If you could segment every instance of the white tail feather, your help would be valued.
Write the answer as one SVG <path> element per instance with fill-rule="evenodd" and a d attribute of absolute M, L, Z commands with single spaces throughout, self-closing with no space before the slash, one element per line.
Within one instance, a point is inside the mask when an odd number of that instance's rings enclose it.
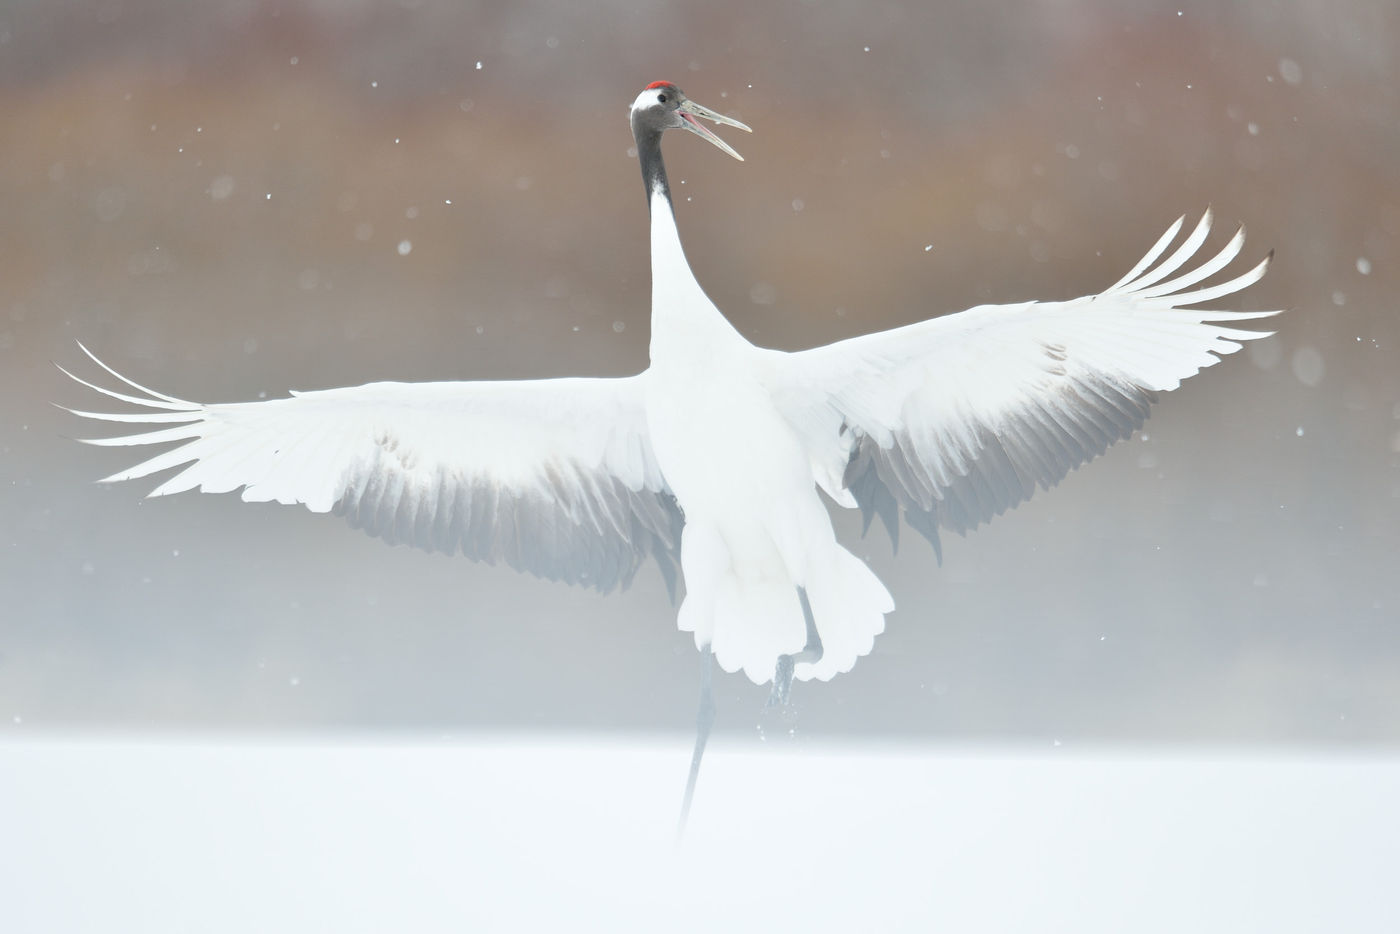
<path fill-rule="evenodd" d="M 810 577 L 806 589 L 823 647 L 823 655 L 817 663 L 796 665 L 794 674 L 800 680 L 828 680 L 837 674 L 849 671 L 859 658 L 871 652 L 875 637 L 885 630 L 885 614 L 894 611 L 894 601 L 886 588 L 870 568 L 841 546 L 833 544 L 827 569 Z"/>
<path fill-rule="evenodd" d="M 740 669 L 757 685 L 772 680 L 779 655 L 800 653 L 806 642 L 805 625 L 796 588 L 789 580 L 769 576 L 744 578 L 732 572 L 721 579 L 715 597 L 711 648 L 721 668 L 731 673 Z"/>

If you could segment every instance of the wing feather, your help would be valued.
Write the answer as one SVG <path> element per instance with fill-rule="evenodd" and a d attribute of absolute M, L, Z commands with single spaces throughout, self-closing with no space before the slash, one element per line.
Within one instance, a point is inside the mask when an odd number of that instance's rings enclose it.
<path fill-rule="evenodd" d="M 964 533 L 1030 497 L 1037 486 L 1046 489 L 1141 426 L 1158 396 L 1251 340 L 1271 335 L 1221 324 L 1274 316 L 1277 311 L 1220 311 L 1189 308 L 1239 292 L 1264 276 L 1272 254 L 1244 273 L 1212 286 L 1200 284 L 1225 269 L 1244 248 L 1243 227 L 1216 253 L 1196 267 L 1189 265 L 1205 244 L 1214 218 L 1208 210 L 1182 243 L 1161 262 L 1186 220 L 1179 218 L 1128 273 L 1104 293 L 1066 302 L 986 306 L 797 353 L 772 352 L 766 372 L 779 407 L 807 446 L 818 483 L 834 469 L 863 515 L 865 530 L 879 516 L 897 547 L 898 512 L 937 548 L 939 528 Z"/>
<path fill-rule="evenodd" d="M 1157 260 L 1175 238 L 1185 221 L 1185 215 L 1181 215 L 1168 229 L 1153 246 L 1124 277 L 1107 289 L 1105 293 L 1114 293 L 1133 281 Z"/>
<path fill-rule="evenodd" d="M 1206 279 L 1220 271 L 1236 258 L 1241 251 L 1245 240 L 1245 230 L 1241 224 L 1234 236 L 1220 252 L 1209 261 L 1182 275 L 1149 288 L 1140 286 L 1133 291 L 1141 298 L 1169 296 Z"/>
<path fill-rule="evenodd" d="M 79 384 L 139 410 L 127 412 L 67 411 L 102 422 L 155 427 L 132 434 L 87 440 L 106 447 L 176 444 L 105 478 L 104 482 L 138 479 L 179 467 L 148 495 L 157 496 L 192 490 L 230 492 L 241 488 L 243 500 L 304 504 L 313 511 L 341 514 L 354 526 L 389 541 L 508 565 L 547 578 L 609 591 L 629 584 L 644 561 L 655 558 L 674 597 L 682 515 L 657 466 L 646 425 L 642 391 L 646 373 L 631 378 L 439 383 L 378 383 L 343 389 L 295 393 L 288 398 L 236 404 L 198 404 L 151 390 L 119 373 L 81 347 L 102 370 L 142 396 L 102 387 L 62 370 Z"/>
<path fill-rule="evenodd" d="M 1175 272 L 1193 256 L 1204 242 L 1212 225 L 1212 211 L 1207 209 L 1193 231 L 1166 260 L 1130 283 L 1129 290 L 1135 292 L 1153 285 Z"/>

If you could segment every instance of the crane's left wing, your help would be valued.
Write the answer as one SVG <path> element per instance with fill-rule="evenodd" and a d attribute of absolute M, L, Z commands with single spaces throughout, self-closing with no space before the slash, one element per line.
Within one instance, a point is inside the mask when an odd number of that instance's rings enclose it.
<path fill-rule="evenodd" d="M 63 371 L 87 387 L 143 411 L 108 413 L 68 410 L 86 418 L 144 426 L 141 433 L 86 441 L 101 446 L 138 446 L 175 442 L 177 446 L 104 479 L 109 482 L 141 478 L 169 468 L 183 468 L 151 492 L 152 497 L 195 489 L 223 493 L 241 488 L 244 501 L 302 503 L 313 511 L 343 514 L 351 524 L 385 540 L 511 566 L 549 579 L 590 586 L 604 592 L 628 585 L 645 559 L 655 557 L 674 596 L 682 516 L 652 453 L 641 389 L 647 374 L 617 379 L 561 379 L 487 382 L 383 383 L 293 394 L 290 398 L 232 404 L 197 404 L 147 389 L 106 366 L 83 347 L 89 358 L 141 395 L 108 390 Z"/>
<path fill-rule="evenodd" d="M 1262 277 L 1270 259 L 1219 285 L 1198 286 L 1238 256 L 1245 236 L 1242 228 L 1217 256 L 1181 272 L 1203 243 L 1211 225 L 1210 211 L 1170 257 L 1152 267 L 1180 233 L 1181 218 L 1130 273 L 1104 293 L 1064 302 L 985 306 L 797 353 L 767 352 L 765 377 L 779 407 L 806 445 L 817 483 L 842 505 L 861 507 L 866 529 L 878 514 L 897 545 L 899 512 L 939 550 L 938 528 L 964 533 L 1030 497 L 1037 485 L 1047 488 L 1142 425 L 1156 397 L 1251 340 L 1273 333 L 1235 329 L 1219 323 L 1272 316 L 1274 311 L 1231 312 L 1188 308 L 1238 292 Z"/>

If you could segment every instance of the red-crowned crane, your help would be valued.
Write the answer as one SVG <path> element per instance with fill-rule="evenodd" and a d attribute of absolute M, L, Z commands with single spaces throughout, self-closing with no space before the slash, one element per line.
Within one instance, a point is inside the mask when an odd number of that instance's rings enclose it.
<path fill-rule="evenodd" d="M 75 415 L 156 428 L 88 443 L 117 446 L 180 443 L 105 480 L 129 480 L 182 466 L 149 494 L 242 491 L 243 500 L 305 504 L 389 540 L 490 561 L 605 592 L 628 585 L 643 562 L 655 558 L 674 595 L 678 562 L 686 584 L 678 618 L 703 655 L 701 712 L 682 812 L 683 826 L 713 714 L 709 660 L 773 686 L 769 704 L 786 704 L 792 678 L 829 680 L 869 652 L 895 602 L 871 570 L 838 543 L 818 488 L 841 506 L 861 509 L 867 529 L 877 515 L 895 539 L 900 517 L 937 547 L 940 527 L 962 534 L 1051 485 L 1141 426 L 1157 396 L 1264 333 L 1224 325 L 1277 313 L 1188 309 L 1242 290 L 1262 277 L 1270 258 L 1220 285 L 1200 285 L 1240 254 L 1243 228 L 1212 258 L 1189 268 L 1212 226 L 1209 210 L 1182 243 L 1158 264 L 1183 227 L 1180 218 L 1121 280 L 1097 295 L 1061 302 L 987 305 L 793 354 L 753 346 L 730 324 L 697 284 L 681 248 L 660 143 L 666 129 L 683 128 L 742 158 L 698 120 L 750 129 L 691 101 L 671 82 L 654 82 L 636 96 L 630 117 L 650 209 L 652 281 L 650 367 L 634 377 L 481 382 L 377 383 L 248 403 L 202 405 L 147 389 L 88 356 L 139 396 L 77 382 L 146 411 Z"/>

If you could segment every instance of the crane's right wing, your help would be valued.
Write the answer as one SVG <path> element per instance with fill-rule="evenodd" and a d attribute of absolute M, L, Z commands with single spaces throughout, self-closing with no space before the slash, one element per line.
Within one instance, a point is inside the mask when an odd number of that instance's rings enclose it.
<path fill-rule="evenodd" d="M 1227 323 L 1270 316 L 1278 312 L 1201 310 L 1189 307 L 1238 292 L 1263 276 L 1269 260 L 1219 285 L 1199 286 L 1240 254 L 1244 239 L 1243 228 L 1215 257 L 1181 271 L 1202 246 L 1212 224 L 1210 211 L 1172 254 L 1154 266 L 1181 230 L 1182 218 L 1125 277 L 1102 293 L 1064 302 L 988 305 L 796 353 L 767 352 L 766 378 L 777 404 L 807 446 L 817 483 L 843 505 L 861 507 L 867 525 L 878 514 L 897 543 L 899 512 L 938 549 L 938 528 L 964 533 L 1030 497 L 1037 486 L 1047 488 L 1142 425 L 1156 397 L 1249 341 L 1273 333 L 1228 327 Z"/>
<path fill-rule="evenodd" d="M 139 446 L 178 441 L 178 446 L 104 479 L 105 483 L 140 478 L 174 467 L 184 467 L 148 495 L 157 496 L 195 489 L 218 493 L 243 488 L 244 501 L 302 503 L 315 512 L 336 512 L 372 535 L 433 551 L 456 553 L 605 592 L 628 585 L 648 556 L 656 558 L 674 598 L 682 515 L 661 474 L 649 438 L 641 389 L 647 374 L 617 379 L 562 379 L 486 382 L 376 383 L 355 387 L 292 394 L 290 398 L 231 404 L 200 404 L 152 391 L 117 373 L 82 347 L 107 372 L 142 394 L 138 396 L 103 388 L 62 371 L 86 387 L 145 411 L 110 413 L 68 410 L 86 418 L 118 423 L 173 426 L 85 442 L 105 446 Z"/>

